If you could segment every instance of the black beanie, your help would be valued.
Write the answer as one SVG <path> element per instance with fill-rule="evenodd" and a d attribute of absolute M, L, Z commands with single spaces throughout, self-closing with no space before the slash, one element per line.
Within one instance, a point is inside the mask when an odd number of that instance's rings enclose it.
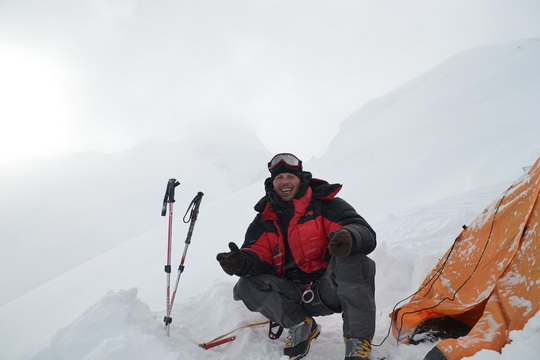
<path fill-rule="evenodd" d="M 285 162 L 282 162 L 279 164 L 271 170 L 270 171 L 272 180 L 278 175 L 282 173 L 290 173 L 296 176 L 301 180 L 303 179 L 302 172 L 302 167 L 300 164 L 300 168 L 296 167 L 296 169 L 294 169 L 288 166 Z"/>

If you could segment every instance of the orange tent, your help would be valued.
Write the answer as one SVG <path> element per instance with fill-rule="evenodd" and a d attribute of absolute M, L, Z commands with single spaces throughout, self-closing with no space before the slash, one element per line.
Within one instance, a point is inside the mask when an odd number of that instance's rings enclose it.
<path fill-rule="evenodd" d="M 415 343 L 427 339 L 433 340 L 443 338 L 426 356 L 424 360 L 456 360 L 470 356 L 483 349 L 500 351 L 509 340 L 509 331 L 522 329 L 529 319 L 536 314 L 540 306 L 540 204 L 538 200 L 540 188 L 540 157 L 534 165 L 495 202 L 480 214 L 469 227 L 465 227 L 452 246 L 441 259 L 406 305 L 397 309 L 391 314 L 393 335 L 402 343 Z"/>

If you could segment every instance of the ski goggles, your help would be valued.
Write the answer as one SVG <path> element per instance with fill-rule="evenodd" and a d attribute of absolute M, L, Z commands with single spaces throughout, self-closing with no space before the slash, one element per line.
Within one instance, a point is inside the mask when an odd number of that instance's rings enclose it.
<path fill-rule="evenodd" d="M 300 170 L 302 167 L 302 161 L 298 159 L 295 155 L 288 153 L 282 153 L 275 155 L 272 159 L 268 164 L 268 169 L 271 171 L 276 168 L 282 164 L 289 168 L 296 170 Z"/>

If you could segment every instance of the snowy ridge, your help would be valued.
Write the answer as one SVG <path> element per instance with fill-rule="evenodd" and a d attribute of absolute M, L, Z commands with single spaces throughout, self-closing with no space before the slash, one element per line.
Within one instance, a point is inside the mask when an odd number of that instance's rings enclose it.
<path fill-rule="evenodd" d="M 540 154 L 540 146 L 537 140 L 540 129 L 538 118 L 540 111 L 540 74 L 536 65 L 540 58 L 540 37 L 501 45 L 488 46 L 463 52 L 449 59 L 433 69 L 382 97 L 374 100 L 345 120 L 326 154 L 310 164 L 319 173 L 345 183 L 344 197 L 352 200 L 368 219 L 382 219 L 390 211 L 403 211 L 415 206 L 426 204 L 470 191 L 498 185 L 502 182 L 511 182 L 521 175 L 521 166 L 531 165 Z M 378 206 L 363 206 L 363 203 L 374 204 Z"/>

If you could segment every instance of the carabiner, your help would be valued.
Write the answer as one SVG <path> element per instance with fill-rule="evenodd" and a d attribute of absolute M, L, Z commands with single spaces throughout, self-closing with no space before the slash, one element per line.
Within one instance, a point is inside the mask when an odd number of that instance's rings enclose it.
<path fill-rule="evenodd" d="M 306 285 L 306 289 L 305 290 L 302 294 L 302 302 L 308 304 L 312 302 L 314 300 L 315 296 L 314 292 L 311 289 L 312 283 L 310 283 Z"/>

